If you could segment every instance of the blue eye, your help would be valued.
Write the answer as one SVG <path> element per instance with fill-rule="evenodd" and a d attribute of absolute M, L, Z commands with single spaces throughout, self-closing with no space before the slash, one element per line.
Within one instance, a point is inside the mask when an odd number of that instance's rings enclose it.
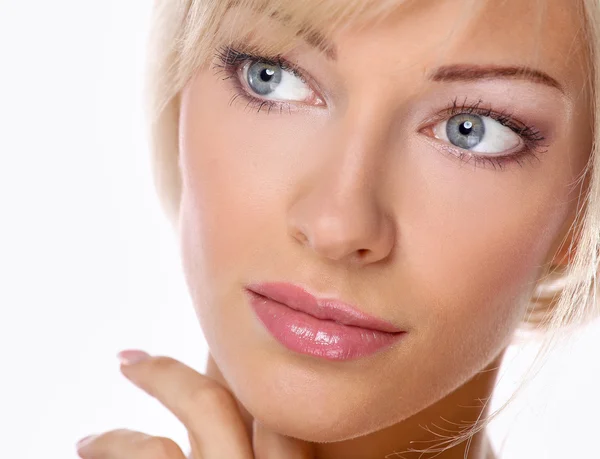
<path fill-rule="evenodd" d="M 512 150 L 521 145 L 523 142 L 522 138 L 511 129 L 490 117 L 486 116 L 480 116 L 468 113 L 462 113 L 454 116 L 449 119 L 442 122 L 433 127 L 433 132 L 436 138 L 449 143 L 457 147 L 474 152 L 483 153 L 497 154 Z"/>
<path fill-rule="evenodd" d="M 248 84 L 253 91 L 260 95 L 267 95 L 276 90 L 278 85 L 281 83 L 283 70 L 278 66 L 259 62 L 249 65 L 247 72 L 247 80 Z"/>
<path fill-rule="evenodd" d="M 446 122 L 446 135 L 451 143 L 462 148 L 469 150 L 481 143 L 484 138 L 486 131 L 484 122 L 480 116 L 468 114 L 461 114 L 453 117 Z"/>
<path fill-rule="evenodd" d="M 280 65 L 267 63 L 260 61 L 248 61 L 242 68 L 242 78 L 248 88 L 251 92 L 268 100 L 302 102 L 313 99 L 315 97 L 314 93 L 308 84 L 290 70 L 282 68 Z"/>

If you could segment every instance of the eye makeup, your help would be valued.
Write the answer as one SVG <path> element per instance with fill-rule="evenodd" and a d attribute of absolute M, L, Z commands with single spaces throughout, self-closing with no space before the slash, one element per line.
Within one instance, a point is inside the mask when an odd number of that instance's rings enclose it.
<path fill-rule="evenodd" d="M 465 163 L 472 163 L 476 166 L 501 170 L 513 165 L 523 166 L 526 161 L 539 161 L 539 156 L 547 151 L 544 142 L 545 138 L 535 126 L 523 122 L 506 110 L 498 111 L 478 98 L 473 101 L 454 98 L 442 110 L 422 124 L 418 132 L 428 137 L 443 151 Z M 322 97 L 318 94 L 316 82 L 302 68 L 280 56 L 262 56 L 255 53 L 242 51 L 240 45 L 220 47 L 215 54 L 214 67 L 218 76 L 230 83 L 233 95 L 230 100 L 230 105 L 239 100 L 247 102 L 245 108 L 256 110 L 256 113 L 277 111 L 281 115 L 286 111 L 290 114 L 294 111 L 312 105 L 325 105 Z M 462 148 L 462 145 L 470 145 L 475 142 L 465 142 L 453 143 L 436 135 L 434 127 L 460 115 L 489 120 L 507 128 L 520 139 L 518 151 L 502 152 L 498 154 L 482 153 L 472 149 Z M 308 87 L 315 95 L 310 102 L 292 100 L 270 99 L 252 89 L 248 82 L 243 81 L 248 65 L 264 64 L 267 77 L 275 70 L 286 73 Z M 459 130 L 465 135 L 469 135 L 473 122 L 466 117 Z"/>
<path fill-rule="evenodd" d="M 480 98 L 475 102 L 469 102 L 467 98 L 460 102 L 455 97 L 446 107 L 433 117 L 421 131 L 429 137 L 436 138 L 433 134 L 433 128 L 436 124 L 460 115 L 474 115 L 478 117 L 491 118 L 501 125 L 506 127 L 516 134 L 522 141 L 519 149 L 513 152 L 495 155 L 477 153 L 446 142 L 442 149 L 447 151 L 467 163 L 471 162 L 478 166 L 486 166 L 502 170 L 508 165 L 515 164 L 523 167 L 524 161 L 539 161 L 539 156 L 547 151 L 548 145 L 544 144 L 545 138 L 539 129 L 533 126 L 520 121 L 516 117 L 506 110 L 496 111 L 490 106 L 486 106 Z"/>
<path fill-rule="evenodd" d="M 213 66 L 216 70 L 215 74 L 225 80 L 231 83 L 234 94 L 230 100 L 230 106 L 239 98 L 246 102 L 245 108 L 255 109 L 258 114 L 263 110 L 269 113 L 275 108 L 281 115 L 285 109 L 290 113 L 299 106 L 304 102 L 276 100 L 264 98 L 257 94 L 250 94 L 246 84 L 242 84 L 241 77 L 241 70 L 245 65 L 261 63 L 266 66 L 277 67 L 284 72 L 288 72 L 308 86 L 313 87 L 316 83 L 300 67 L 280 56 L 268 57 L 262 56 L 249 52 L 243 52 L 236 48 L 225 46 L 218 49 L 215 55 L 215 62 Z M 323 99 L 317 95 L 315 99 L 319 102 L 313 105 L 324 105 Z"/>

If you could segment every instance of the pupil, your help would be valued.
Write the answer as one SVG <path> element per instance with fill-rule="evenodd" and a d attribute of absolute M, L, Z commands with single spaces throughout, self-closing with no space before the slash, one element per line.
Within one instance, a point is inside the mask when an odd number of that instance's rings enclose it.
<path fill-rule="evenodd" d="M 270 81 L 275 72 L 271 69 L 264 69 L 260 74 L 261 79 L 266 82 Z"/>
<path fill-rule="evenodd" d="M 463 135 L 467 136 L 470 134 L 471 134 L 473 126 L 472 122 L 468 121 L 467 121 L 463 123 L 462 123 L 459 128 L 459 132 Z"/>

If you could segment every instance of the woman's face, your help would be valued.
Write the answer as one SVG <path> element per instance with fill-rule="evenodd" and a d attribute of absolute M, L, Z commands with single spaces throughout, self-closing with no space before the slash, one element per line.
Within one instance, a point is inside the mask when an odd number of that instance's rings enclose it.
<path fill-rule="evenodd" d="M 227 60 L 197 73 L 182 93 L 180 147 L 183 188 L 180 219 L 182 253 L 186 279 L 212 355 L 234 393 L 253 416 L 281 432 L 312 441 L 334 441 L 358 436 L 398 423 L 446 396 L 480 371 L 504 349 L 523 315 L 534 284 L 571 222 L 578 191 L 573 185 L 588 159 L 591 135 L 580 18 L 570 0 L 548 2 L 544 10 L 534 0 L 489 1 L 479 9 L 466 9 L 463 0 L 412 2 L 377 26 L 334 35 L 335 55 L 324 55 L 305 42 L 282 57 L 298 68 L 302 78 L 287 68 L 245 59 L 234 46 Z M 245 286 L 265 282 L 288 282 L 302 287 L 317 296 L 341 300 L 407 331 L 399 341 L 372 354 L 344 360 L 304 354 L 282 345 L 265 327 L 252 307 Z M 281 25 L 274 23 L 254 39 L 269 41 Z M 515 73 L 520 66 L 536 70 Z"/>

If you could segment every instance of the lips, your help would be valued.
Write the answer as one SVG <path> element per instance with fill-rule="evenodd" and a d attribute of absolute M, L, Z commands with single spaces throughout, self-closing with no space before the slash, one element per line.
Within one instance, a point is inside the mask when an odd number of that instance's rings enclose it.
<path fill-rule="evenodd" d="M 246 291 L 253 309 L 259 319 L 272 336 L 289 349 L 301 353 L 332 360 L 348 360 L 367 356 L 393 344 L 406 333 L 391 323 L 364 313 L 352 305 L 333 299 L 317 298 L 301 288 L 291 284 L 279 283 L 248 284 Z"/>

